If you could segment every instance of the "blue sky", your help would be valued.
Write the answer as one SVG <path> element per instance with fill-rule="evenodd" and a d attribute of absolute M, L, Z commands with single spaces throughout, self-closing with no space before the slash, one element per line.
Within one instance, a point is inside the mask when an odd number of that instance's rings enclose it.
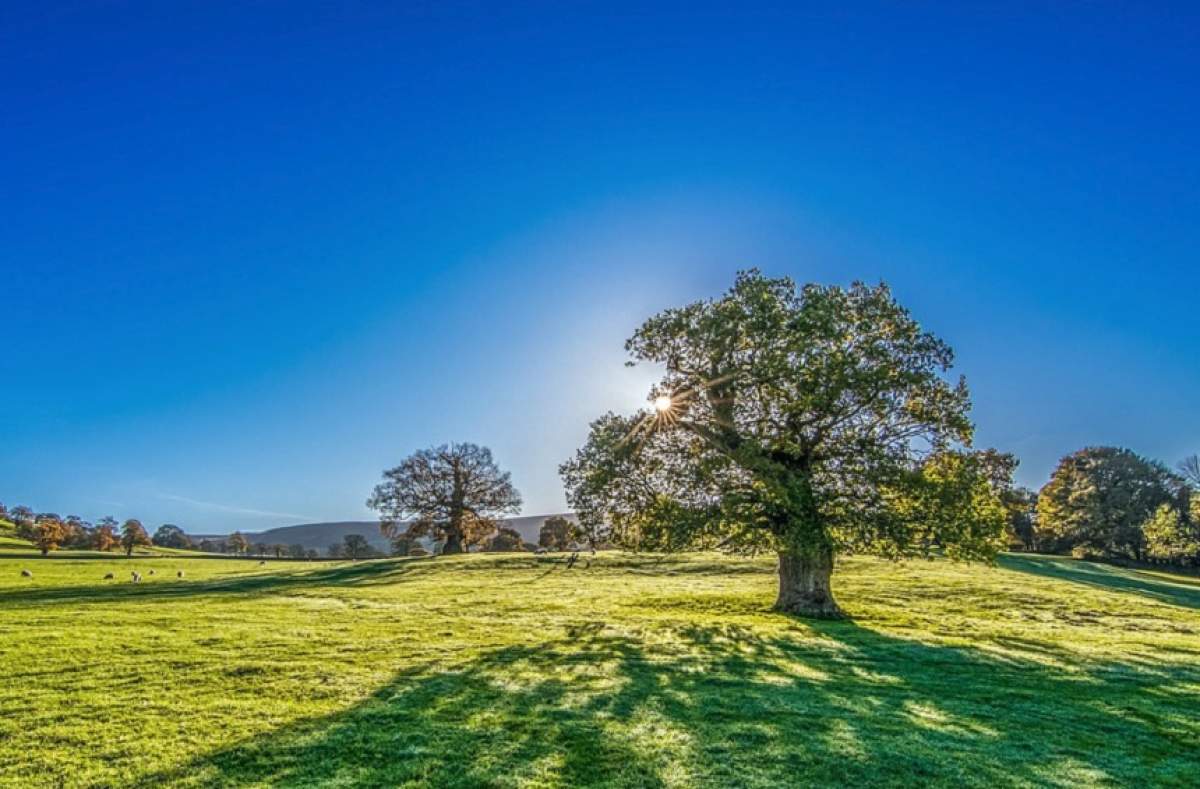
<path fill-rule="evenodd" d="M 640 406 L 653 370 L 623 368 L 622 340 L 652 311 L 722 292 L 745 266 L 816 282 L 887 281 L 924 324 L 950 342 L 973 391 L 978 442 L 1019 454 L 1021 482 L 1040 487 L 1060 456 L 1088 444 L 1120 444 L 1171 463 L 1200 449 L 1200 108 L 1200 17 L 1186 6 L 1085 3 L 920 4 L 582 4 L 520 5 L 317 3 L 41 3 L 0 11 L 0 174 L 0 360 L 0 501 L 95 518 L 109 513 L 206 532 L 370 516 L 363 503 L 381 470 L 418 448 L 455 439 L 490 445 L 536 514 L 565 507 L 555 468 L 582 440 L 591 417 Z"/>

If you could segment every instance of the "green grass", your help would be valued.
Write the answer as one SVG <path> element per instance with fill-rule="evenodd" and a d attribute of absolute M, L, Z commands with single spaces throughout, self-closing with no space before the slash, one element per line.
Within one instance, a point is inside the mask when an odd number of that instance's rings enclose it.
<path fill-rule="evenodd" d="M 1059 559 L 1010 556 L 993 568 L 939 562 L 893 565 L 863 558 L 842 562 L 835 583 L 852 622 L 812 623 L 772 614 L 772 563 L 698 555 L 668 559 L 611 554 L 569 571 L 556 559 L 497 555 L 316 565 L 212 559 L 0 559 L 0 783 L 16 786 L 266 786 L 828 786 L 1193 785 L 1200 774 L 1200 588 L 1193 580 Z M 106 571 L 126 579 L 131 568 L 157 571 L 142 584 L 103 582 Z"/>

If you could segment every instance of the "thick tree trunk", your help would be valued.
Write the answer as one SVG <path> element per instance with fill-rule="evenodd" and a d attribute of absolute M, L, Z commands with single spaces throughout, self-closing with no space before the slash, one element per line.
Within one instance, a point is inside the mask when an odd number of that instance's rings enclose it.
<path fill-rule="evenodd" d="M 442 555 L 448 555 L 459 554 L 463 553 L 462 535 L 458 533 L 450 532 L 442 549 Z"/>
<path fill-rule="evenodd" d="M 834 600 L 831 588 L 831 578 L 833 567 L 833 554 L 831 549 L 818 549 L 811 552 L 797 553 L 780 553 L 778 559 L 779 589 L 775 610 L 804 617 L 828 619 L 844 618 L 844 614 Z"/>

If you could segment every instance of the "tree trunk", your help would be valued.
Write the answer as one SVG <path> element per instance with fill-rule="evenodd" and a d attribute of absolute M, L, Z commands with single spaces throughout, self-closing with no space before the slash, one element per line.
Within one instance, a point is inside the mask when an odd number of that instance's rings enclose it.
<path fill-rule="evenodd" d="M 804 617 L 828 619 L 843 618 L 844 614 L 834 600 L 831 588 L 831 576 L 833 568 L 833 553 L 830 547 L 803 553 L 780 553 L 778 557 L 779 590 L 775 610 Z"/>
<path fill-rule="evenodd" d="M 462 537 L 461 533 L 449 532 L 442 549 L 442 555 L 448 555 L 459 554 L 463 553 Z"/>

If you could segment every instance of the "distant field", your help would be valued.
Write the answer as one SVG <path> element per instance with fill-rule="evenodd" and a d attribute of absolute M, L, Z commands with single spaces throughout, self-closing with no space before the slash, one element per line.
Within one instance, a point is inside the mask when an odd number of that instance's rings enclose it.
<path fill-rule="evenodd" d="M 1010 556 L 997 569 L 940 562 L 891 565 L 864 558 L 844 562 L 836 581 L 853 622 L 807 623 L 769 613 L 775 579 L 770 561 L 698 555 L 670 559 L 612 554 L 568 571 L 559 559 L 512 555 L 318 564 L 180 558 L 37 559 L 0 558 L 0 784 L 16 786 L 213 785 L 368 786 L 742 786 L 871 784 L 876 786 L 1195 785 L 1200 770 L 1200 588 L 1193 579 L 1118 570 L 1070 560 Z M 124 580 L 131 569 L 156 572 L 141 585 L 101 581 L 109 570 Z"/>

